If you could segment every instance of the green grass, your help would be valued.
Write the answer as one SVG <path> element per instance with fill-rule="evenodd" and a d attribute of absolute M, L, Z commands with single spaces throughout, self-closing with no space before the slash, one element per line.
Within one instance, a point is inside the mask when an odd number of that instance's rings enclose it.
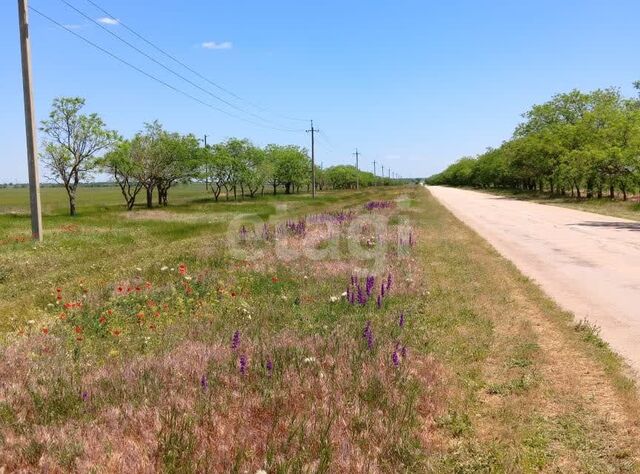
<path fill-rule="evenodd" d="M 36 244 L 18 237 L 29 235 L 25 196 L 12 189 L 0 192 L 0 317 L 0 380 L 0 465 L 10 471 L 22 469 L 86 470 L 99 465 L 106 471 L 227 472 L 369 472 L 635 472 L 638 468 L 638 404 L 634 385 L 624 374 L 625 367 L 590 326 L 577 325 L 509 264 L 419 187 L 371 188 L 360 192 L 322 192 L 314 202 L 306 195 L 266 196 L 250 201 L 213 203 L 197 185 L 176 188 L 166 209 L 124 211 L 114 188 L 83 189 L 77 218 L 67 218 L 64 197 L 57 189 L 44 189 L 45 243 Z M 369 200 L 396 200 L 395 208 L 371 213 L 379 223 L 387 219 L 388 227 L 378 232 L 370 222 L 357 238 L 345 239 L 350 223 L 334 226 L 339 235 L 310 224 L 307 234 L 315 249 L 339 248 L 333 259 L 286 258 L 286 252 L 301 247 L 303 239 L 282 234 L 278 241 L 237 243 L 246 251 L 267 250 L 244 262 L 233 257 L 227 243 L 229 222 L 241 214 L 253 214 L 279 222 L 317 213 L 348 210 L 365 217 L 362 205 Z M 357 268 L 378 276 L 373 294 L 389 272 L 395 281 L 380 310 L 372 300 L 364 306 L 350 305 L 340 296 Z M 384 249 L 371 258 L 357 258 L 346 251 L 355 239 L 371 251 Z M 414 247 L 398 246 L 397 235 L 408 221 L 417 243 Z M 373 332 L 371 347 L 362 334 L 368 321 Z M 239 348 L 230 347 L 234 331 L 240 331 Z M 407 350 L 395 368 L 392 355 Z M 241 356 L 247 359 L 246 374 L 240 374 Z M 64 308 L 69 302 L 83 302 L 81 307 Z M 405 313 L 405 326 L 398 326 L 400 312 Z"/>

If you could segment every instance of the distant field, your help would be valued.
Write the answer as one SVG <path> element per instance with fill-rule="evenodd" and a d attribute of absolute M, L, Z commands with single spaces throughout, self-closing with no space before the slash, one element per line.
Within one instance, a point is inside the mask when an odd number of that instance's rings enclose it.
<path fill-rule="evenodd" d="M 253 200 L 214 203 L 199 184 L 174 189 L 167 209 L 123 211 L 116 188 L 84 188 L 79 195 L 79 216 L 69 219 L 62 189 L 43 189 L 45 243 L 30 243 L 26 190 L 0 190 L 0 385 L 0 467 L 10 471 L 203 472 L 399 472 L 469 473 L 482 472 L 636 472 L 640 467 L 639 406 L 634 384 L 624 375 L 625 367 L 590 327 L 576 324 L 486 243 L 437 203 L 422 187 L 394 187 L 323 193 L 314 201 L 307 195 L 267 196 Z"/>
<path fill-rule="evenodd" d="M 613 201 L 605 197 L 598 199 L 581 199 L 557 196 L 551 197 L 547 194 L 527 191 L 498 189 L 494 188 L 488 189 L 469 188 L 474 190 L 511 197 L 517 199 L 530 201 L 543 204 L 555 205 L 590 212 L 633 220 L 640 220 L 640 203 L 637 196 L 631 197 L 628 201 L 616 200 Z"/>
<path fill-rule="evenodd" d="M 78 193 L 78 200 L 79 212 L 86 214 L 109 208 L 123 207 L 123 198 L 117 186 L 105 187 L 80 187 Z M 25 213 L 29 211 L 29 193 L 28 188 L 0 188 L 0 213 Z M 41 194 L 43 213 L 50 215 L 68 214 L 68 198 L 63 187 L 42 187 Z M 213 200 L 211 193 L 206 193 L 204 184 L 180 185 L 170 191 L 170 198 L 177 204 L 184 203 L 190 200 L 209 198 Z M 142 192 L 139 196 L 139 207 L 144 204 L 144 197 Z"/>

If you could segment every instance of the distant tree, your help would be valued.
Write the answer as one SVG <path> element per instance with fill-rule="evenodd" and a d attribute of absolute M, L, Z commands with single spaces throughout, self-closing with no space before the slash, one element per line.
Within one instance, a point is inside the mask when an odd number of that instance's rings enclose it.
<path fill-rule="evenodd" d="M 135 178 L 140 174 L 139 165 L 132 157 L 132 142 L 124 140 L 120 142 L 113 150 L 106 154 L 99 163 L 102 170 L 111 174 L 118 185 L 125 200 L 127 209 L 132 210 L 135 204 L 136 198 L 143 187 L 142 183 Z"/>
<path fill-rule="evenodd" d="M 163 131 L 160 136 L 158 145 L 155 149 L 157 154 L 155 159 L 159 162 L 156 184 L 158 192 L 158 201 L 159 205 L 168 206 L 168 194 L 169 190 L 176 182 L 188 180 L 197 176 L 197 172 L 202 160 L 202 150 L 199 146 L 197 138 L 193 135 L 181 135 L 177 133 L 169 133 Z"/>
<path fill-rule="evenodd" d="M 310 160 L 305 149 L 300 147 L 291 145 L 287 146 L 274 145 L 270 145 L 268 153 L 274 164 L 274 176 L 272 183 L 276 182 L 285 187 L 285 193 L 289 194 L 307 181 L 311 172 L 311 167 Z"/>
<path fill-rule="evenodd" d="M 79 183 L 89 177 L 96 164 L 97 155 L 101 152 L 107 150 L 117 142 L 118 135 L 115 131 L 107 130 L 104 121 L 96 114 L 85 115 L 80 112 L 85 104 L 85 99 L 78 97 L 63 97 L 54 99 L 52 107 L 48 120 L 41 121 L 41 129 L 45 135 L 42 157 L 45 164 L 53 174 L 53 178 L 63 185 L 68 195 L 70 216 L 76 216 L 76 196 Z"/>

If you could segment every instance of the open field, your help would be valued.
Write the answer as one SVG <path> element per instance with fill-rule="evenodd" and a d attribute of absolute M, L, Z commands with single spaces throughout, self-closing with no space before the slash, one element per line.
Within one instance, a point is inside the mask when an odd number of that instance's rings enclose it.
<path fill-rule="evenodd" d="M 391 187 L 321 194 L 315 201 L 304 195 L 270 197 L 235 203 L 212 203 L 200 185 L 172 189 L 170 208 L 124 212 L 115 189 L 80 189 L 78 217 L 67 218 L 65 196 L 60 190 L 44 189 L 46 243 L 37 246 L 26 239 L 29 234 L 24 190 L 0 190 L 0 449 L 0 465 L 8 470 L 102 472 L 163 470 L 167 472 L 379 472 L 637 472 L 640 467 L 640 407 L 635 386 L 624 374 L 625 367 L 589 325 L 577 324 L 485 242 L 442 207 L 422 187 Z M 249 215 L 271 220 L 266 229 Z"/>
<path fill-rule="evenodd" d="M 512 190 L 499 188 L 484 189 L 480 188 L 466 188 L 476 191 L 483 192 L 536 203 L 554 205 L 588 212 L 634 220 L 640 220 L 640 203 L 635 195 L 627 201 L 617 200 L 612 200 L 606 197 L 599 199 L 580 199 L 568 197 L 556 196 L 551 196 L 547 193 L 543 193 L 535 191 Z"/>

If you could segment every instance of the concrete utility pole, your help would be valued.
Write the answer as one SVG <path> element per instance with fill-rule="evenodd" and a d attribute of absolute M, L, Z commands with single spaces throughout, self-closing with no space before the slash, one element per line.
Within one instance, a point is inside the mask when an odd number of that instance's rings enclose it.
<path fill-rule="evenodd" d="M 315 133 L 320 131 L 314 128 L 313 121 L 311 119 L 311 128 L 305 132 L 311 133 L 311 147 L 312 169 L 312 198 L 315 198 L 316 194 L 316 181 L 315 158 Z"/>
<path fill-rule="evenodd" d="M 374 171 L 374 186 L 377 185 L 376 167 L 376 162 L 374 159 L 373 163 Z"/>
<path fill-rule="evenodd" d="M 26 138 L 29 180 L 32 238 L 38 241 L 43 241 L 40 191 L 39 166 L 37 152 L 37 140 L 35 124 L 35 110 L 33 100 L 30 41 L 29 36 L 28 13 L 27 0 L 18 0 L 21 55 L 23 86 Z"/>
<path fill-rule="evenodd" d="M 359 154 L 360 156 L 358 149 L 356 148 L 354 155 L 356 159 L 356 168 L 357 172 L 356 177 L 356 189 L 358 190 L 360 189 L 359 184 Z"/>

